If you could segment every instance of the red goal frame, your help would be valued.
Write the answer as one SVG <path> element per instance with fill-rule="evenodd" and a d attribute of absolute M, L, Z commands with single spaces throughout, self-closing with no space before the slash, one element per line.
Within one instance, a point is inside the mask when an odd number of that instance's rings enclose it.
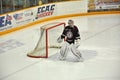
<path fill-rule="evenodd" d="M 60 23 L 56 25 L 50 27 L 46 29 L 46 57 L 44 58 L 48 58 L 48 30 L 61 25 L 64 25 L 64 28 L 66 24 L 63 22 L 61 23 Z"/>
<path fill-rule="evenodd" d="M 46 43 L 45 46 L 46 44 L 46 55 L 44 56 L 36 56 L 27 54 L 28 57 L 35 58 L 48 58 L 48 47 L 49 49 L 48 44 L 48 40 L 49 42 L 48 37 L 48 32 L 49 30 L 58 26 L 63 25 L 65 27 L 66 26 L 65 22 L 60 22 L 55 25 L 48 27 L 50 28 L 45 28 L 45 35 L 46 39 L 45 37 L 46 41 L 45 39 Z"/>

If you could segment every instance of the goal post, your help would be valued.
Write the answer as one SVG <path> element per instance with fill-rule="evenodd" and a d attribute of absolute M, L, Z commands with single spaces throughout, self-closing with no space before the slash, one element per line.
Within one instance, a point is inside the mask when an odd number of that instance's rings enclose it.
<path fill-rule="evenodd" d="M 48 58 L 49 54 L 50 54 L 49 51 L 50 48 L 60 48 L 61 46 L 61 44 L 57 42 L 57 38 L 61 35 L 63 30 L 65 26 L 65 23 L 63 22 L 53 22 L 55 23 L 51 23 L 41 26 L 40 29 L 40 34 L 39 39 L 35 47 L 31 52 L 27 53 L 28 58 L 29 57 L 36 58 Z"/>

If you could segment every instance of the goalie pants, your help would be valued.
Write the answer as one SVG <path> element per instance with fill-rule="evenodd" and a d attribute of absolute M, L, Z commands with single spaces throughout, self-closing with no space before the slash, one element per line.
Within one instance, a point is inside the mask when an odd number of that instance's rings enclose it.
<path fill-rule="evenodd" d="M 62 58 L 66 58 L 67 54 L 69 50 L 79 59 L 82 57 L 80 51 L 76 48 L 78 48 L 78 45 L 76 44 L 69 44 L 68 42 L 64 42 L 64 44 L 62 46 L 60 50 L 60 54 Z"/>

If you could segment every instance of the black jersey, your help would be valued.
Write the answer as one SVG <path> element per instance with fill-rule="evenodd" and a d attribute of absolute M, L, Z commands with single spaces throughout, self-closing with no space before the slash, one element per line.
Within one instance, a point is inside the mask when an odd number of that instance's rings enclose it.
<path fill-rule="evenodd" d="M 78 28 L 76 26 L 72 27 L 70 26 L 66 26 L 63 31 L 62 36 L 61 34 L 61 38 L 66 38 L 66 40 L 69 44 L 70 42 L 70 44 L 75 42 L 75 40 L 80 39 L 80 36 Z"/>

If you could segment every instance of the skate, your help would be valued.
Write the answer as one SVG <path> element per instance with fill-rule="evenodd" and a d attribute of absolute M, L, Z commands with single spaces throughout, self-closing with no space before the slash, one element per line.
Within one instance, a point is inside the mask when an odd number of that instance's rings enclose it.
<path fill-rule="evenodd" d="M 79 60 L 78 58 L 78 62 L 83 62 L 84 60 L 82 56 Z"/>
<path fill-rule="evenodd" d="M 65 59 L 65 57 L 60 57 L 59 59 L 62 61 L 66 60 Z"/>

